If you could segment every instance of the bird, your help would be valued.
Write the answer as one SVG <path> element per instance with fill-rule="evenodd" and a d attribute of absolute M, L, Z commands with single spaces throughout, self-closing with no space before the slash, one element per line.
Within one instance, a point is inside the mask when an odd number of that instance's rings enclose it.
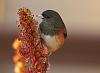
<path fill-rule="evenodd" d="M 51 10 L 45 10 L 45 11 L 41 13 L 42 14 L 37 16 L 41 17 L 42 20 L 40 24 L 39 25 L 40 35 L 42 39 L 47 47 L 49 51 L 49 55 L 50 55 L 59 49 L 62 48 L 63 44 L 64 46 L 64 42 L 67 36 L 67 30 L 65 25 L 61 17 L 57 11 Z"/>

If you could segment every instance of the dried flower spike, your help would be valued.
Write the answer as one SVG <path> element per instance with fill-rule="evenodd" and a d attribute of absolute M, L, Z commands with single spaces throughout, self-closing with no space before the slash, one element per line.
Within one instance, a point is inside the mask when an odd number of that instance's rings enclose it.
<path fill-rule="evenodd" d="M 20 54 L 22 60 L 24 61 L 20 61 L 23 63 L 20 63 L 25 65 L 21 66 L 24 68 L 24 72 L 19 72 L 22 73 L 46 73 L 48 65 L 48 50 L 44 43 L 43 42 L 40 38 L 40 34 L 37 26 L 38 24 L 36 20 L 32 18 L 34 17 L 33 16 L 30 10 L 26 8 L 21 8 L 18 10 L 19 20 L 19 26 L 20 30 L 18 36 L 18 40 L 21 41 L 19 49 L 17 49 L 18 53 L 19 54 Z M 19 62 L 18 60 L 17 62 Z"/>

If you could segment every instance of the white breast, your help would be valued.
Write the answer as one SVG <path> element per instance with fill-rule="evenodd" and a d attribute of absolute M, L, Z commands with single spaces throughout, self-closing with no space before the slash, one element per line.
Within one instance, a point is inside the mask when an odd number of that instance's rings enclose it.
<path fill-rule="evenodd" d="M 43 35 L 41 35 L 44 41 L 51 52 L 55 52 L 57 49 L 61 48 L 64 43 L 64 36 L 62 35 L 51 36 L 42 34 Z"/>

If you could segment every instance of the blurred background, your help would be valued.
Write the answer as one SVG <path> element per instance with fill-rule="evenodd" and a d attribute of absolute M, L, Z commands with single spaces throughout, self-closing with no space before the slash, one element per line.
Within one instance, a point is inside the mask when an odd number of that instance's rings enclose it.
<path fill-rule="evenodd" d="M 14 73 L 14 64 L 12 60 L 12 58 L 15 53 L 15 52 L 12 48 L 12 44 L 17 35 L 18 29 L 16 22 L 17 18 L 17 12 L 18 8 L 22 7 L 26 7 L 30 9 L 33 13 L 34 14 L 41 14 L 44 10 L 51 9 L 58 11 L 64 21 L 64 24 L 65 22 L 68 33 L 68 37 L 65 42 L 64 47 L 58 51 L 53 55 L 50 58 L 51 66 L 51 70 L 47 72 L 50 73 L 100 73 L 100 0 L 0 0 L 0 73 Z"/>

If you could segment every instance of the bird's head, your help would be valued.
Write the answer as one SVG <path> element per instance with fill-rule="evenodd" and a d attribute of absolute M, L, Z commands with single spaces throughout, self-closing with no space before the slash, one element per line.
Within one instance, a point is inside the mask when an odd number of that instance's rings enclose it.
<path fill-rule="evenodd" d="M 52 20 L 57 21 L 55 20 L 60 21 L 61 21 L 61 17 L 60 17 L 59 13 L 53 10 L 47 10 L 43 12 L 42 13 L 42 14 L 38 16 L 44 20 L 50 20 L 51 21 Z"/>
<path fill-rule="evenodd" d="M 60 18 L 60 15 L 58 14 L 59 13 L 53 10 L 47 10 L 43 12 L 42 15 L 44 19 L 50 19 L 55 18 L 56 19 Z"/>

